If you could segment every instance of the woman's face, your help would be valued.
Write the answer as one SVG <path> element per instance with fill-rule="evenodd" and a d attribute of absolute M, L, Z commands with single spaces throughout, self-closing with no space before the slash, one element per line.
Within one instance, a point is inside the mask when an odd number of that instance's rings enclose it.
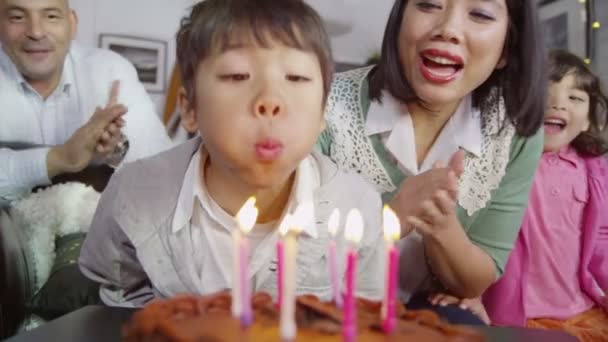
<path fill-rule="evenodd" d="M 431 108 L 454 105 L 486 81 L 495 69 L 503 67 L 507 62 L 503 57 L 503 50 L 507 33 L 509 17 L 505 0 L 409 0 L 405 8 L 399 36 L 398 49 L 405 76 L 419 98 Z"/>

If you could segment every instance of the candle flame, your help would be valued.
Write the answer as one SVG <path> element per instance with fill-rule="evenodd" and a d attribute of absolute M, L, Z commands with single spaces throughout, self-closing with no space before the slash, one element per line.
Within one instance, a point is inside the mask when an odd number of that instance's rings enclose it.
<path fill-rule="evenodd" d="M 340 212 L 338 208 L 335 208 L 332 212 L 329 218 L 328 225 L 328 230 L 331 236 L 334 237 L 336 236 L 340 221 Z"/>
<path fill-rule="evenodd" d="M 345 238 L 349 241 L 353 243 L 358 244 L 362 238 L 363 234 L 363 219 L 358 209 L 351 209 L 348 214 L 346 218 L 345 229 Z"/>
<path fill-rule="evenodd" d="M 245 234 L 249 233 L 255 224 L 258 214 L 258 209 L 255 205 L 256 201 L 256 198 L 252 196 L 245 203 L 241 208 L 237 214 L 237 220 L 239 224 L 241 231 Z"/>
<path fill-rule="evenodd" d="M 399 220 L 397 216 L 393 210 L 387 205 L 385 205 L 383 211 L 383 226 L 385 239 L 388 241 L 397 241 L 400 237 L 400 230 L 401 232 Z"/>

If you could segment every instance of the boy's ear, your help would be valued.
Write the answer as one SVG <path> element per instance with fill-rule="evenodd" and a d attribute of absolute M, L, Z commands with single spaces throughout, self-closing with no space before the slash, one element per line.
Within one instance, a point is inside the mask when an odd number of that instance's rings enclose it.
<path fill-rule="evenodd" d="M 178 92 L 178 106 L 180 111 L 181 123 L 182 127 L 189 133 L 198 133 L 198 123 L 194 104 L 190 103 L 185 88 L 181 87 Z"/>

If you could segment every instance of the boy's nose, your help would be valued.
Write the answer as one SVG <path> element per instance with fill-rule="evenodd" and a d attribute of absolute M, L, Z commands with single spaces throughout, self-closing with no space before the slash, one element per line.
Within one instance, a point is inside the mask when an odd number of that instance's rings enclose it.
<path fill-rule="evenodd" d="M 257 100 L 255 106 L 254 111 L 256 115 L 265 116 L 276 116 L 282 113 L 283 107 L 280 100 L 273 96 L 264 96 Z"/>

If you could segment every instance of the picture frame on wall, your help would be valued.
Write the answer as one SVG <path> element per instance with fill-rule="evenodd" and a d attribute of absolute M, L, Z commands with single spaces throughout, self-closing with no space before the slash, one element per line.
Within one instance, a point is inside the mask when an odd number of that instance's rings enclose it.
<path fill-rule="evenodd" d="M 583 58 L 586 56 L 586 14 L 585 5 L 578 1 L 568 0 L 541 0 L 539 6 L 539 15 L 544 34 L 545 46 L 549 49 L 560 49 L 567 50 Z"/>
<path fill-rule="evenodd" d="M 99 45 L 101 48 L 108 49 L 117 53 L 124 57 L 132 63 L 136 70 L 139 79 L 142 83 L 147 91 L 153 93 L 162 93 L 165 89 L 166 83 L 167 61 L 167 41 L 123 35 L 111 34 L 101 34 L 99 38 Z"/>

